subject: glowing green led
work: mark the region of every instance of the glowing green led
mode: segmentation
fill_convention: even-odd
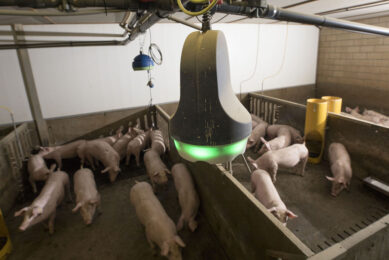
[[[214,146],[204,146],[188,144],[178,141],[173,138],[176,148],[181,157],[189,161],[195,162],[196,161],[206,161],[210,163],[219,163],[233,160],[237,155],[244,153],[246,146],[248,137],[242,140],[231,144],[226,145]]]

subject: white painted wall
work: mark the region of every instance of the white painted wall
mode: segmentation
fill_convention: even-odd
[[[131,67],[132,61],[139,51],[139,40],[137,39],[126,46],[57,48],[29,49],[29,53],[42,110],[45,118],[59,117],[148,105],[149,100],[149,90],[146,86],[147,72],[134,72]],[[318,31],[315,27],[302,25],[268,24],[263,25],[251,24],[216,24],[213,29],[222,30],[226,36],[230,54],[231,79],[234,92],[247,92],[260,90],[263,79],[272,75],[279,71],[277,75],[264,81],[264,90],[300,85],[315,84],[318,41]],[[181,51],[185,38],[193,29],[177,24],[157,24],[152,27],[152,41],[159,45],[164,55],[163,64],[152,71],[152,75],[155,79],[155,87],[152,91],[154,104],[179,101],[179,73]],[[31,117],[15,50],[0,50],[0,105],[8,105],[14,110],[17,121],[29,121]],[[33,25],[25,26],[25,30],[46,31],[69,31],[122,33],[118,25]],[[0,111],[0,124],[9,123],[8,116]],[[92,40],[85,38],[72,38],[72,40]],[[145,46],[149,43],[148,33]],[[58,37],[54,40],[65,40]],[[35,36],[27,39],[36,39]]]

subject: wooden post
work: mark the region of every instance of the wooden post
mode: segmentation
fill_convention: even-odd
[[[34,122],[37,129],[38,135],[41,145],[46,146],[50,144],[50,142],[47,124],[43,117],[40,105],[37,91],[33,75],[31,64],[28,53],[28,49],[17,49],[17,53],[22,74],[25,88],[29,103]],[[12,26],[14,34],[14,39],[16,44],[18,41],[25,40],[24,35],[18,34],[17,36],[16,32],[22,32],[24,27],[20,24],[16,24]]]

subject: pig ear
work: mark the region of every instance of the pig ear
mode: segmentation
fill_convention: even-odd
[[[167,256],[169,252],[169,246],[167,242],[164,242],[162,245],[161,251],[161,255],[163,256]]]
[[[156,172],[151,175],[154,176],[155,176],[159,174],[159,172]]]
[[[93,204],[97,204],[99,201],[99,199],[92,199],[88,202],[93,205]]]
[[[332,181],[336,180],[332,177],[326,176],[327,180],[334,182]]]
[[[268,150],[269,151],[271,151],[272,150],[269,144],[269,142],[268,142],[262,137],[260,138],[261,140]]]
[[[82,205],[80,201],[79,203],[77,203],[76,207],[72,209],[73,214],[74,213],[77,212]]]
[[[166,169],[166,172],[169,174],[171,174],[171,171],[168,169]]]
[[[43,213],[43,209],[40,207],[34,207],[33,210],[33,216],[37,216],[42,214]]]
[[[174,239],[177,244],[182,247],[185,247],[186,246],[182,239],[178,236],[175,236]]]
[[[288,218],[293,219],[299,217],[292,212],[293,211],[288,210],[287,209],[286,214],[288,217]]]
[[[277,212],[277,211],[276,207],[273,207],[267,210],[271,213],[276,212]]]
[[[105,173],[108,172],[111,168],[112,167],[107,167],[101,171],[101,173]]]
[[[15,212],[14,216],[16,217],[19,216],[28,210],[30,207],[26,207],[22,209],[16,212]]]

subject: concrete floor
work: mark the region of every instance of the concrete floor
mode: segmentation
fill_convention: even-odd
[[[285,170],[279,170],[275,185],[279,193],[281,198],[289,209],[299,216],[297,219],[289,220],[287,227],[304,243],[314,252],[319,252],[328,247],[342,240],[389,213],[389,200],[384,196],[366,187],[361,180],[356,177],[358,173],[354,171],[354,176],[351,182],[350,192],[344,191],[337,197],[330,196],[331,184],[325,177],[325,175],[332,176],[327,162],[323,162],[317,165],[311,164],[307,165],[305,176],[301,177]],[[240,156],[233,163],[233,175],[239,181],[249,190],[251,189],[250,182],[250,176]],[[256,159],[259,156],[251,151],[246,151],[246,155]]]
[[[42,224],[38,224],[23,232],[19,232],[17,228],[22,221],[22,217],[16,218],[8,216],[6,220],[14,247],[13,253],[9,256],[9,260],[24,259],[115,259],[150,259],[154,260],[165,259],[160,256],[153,256],[145,237],[143,228],[136,216],[135,211],[130,203],[129,196],[130,189],[135,182],[148,180],[144,169],[139,169],[134,166],[128,167],[122,166],[122,170],[116,182],[112,184],[108,182],[107,176],[95,173],[96,182],[102,199],[102,214],[97,216],[90,227],[85,226],[79,213],[72,214],[73,203],[65,203],[58,208],[55,224],[55,231],[54,235],[49,235]],[[198,217],[199,228],[193,233],[186,229],[178,233],[188,246],[182,250],[183,259],[227,259],[216,238],[213,234],[206,220],[200,213]],[[175,223],[179,218],[180,210],[176,193],[172,179],[169,179],[168,189],[158,193],[158,197],[169,215]],[[71,176],[77,168],[77,161],[68,161],[64,164]],[[30,203],[26,203],[14,206],[15,211]]]

